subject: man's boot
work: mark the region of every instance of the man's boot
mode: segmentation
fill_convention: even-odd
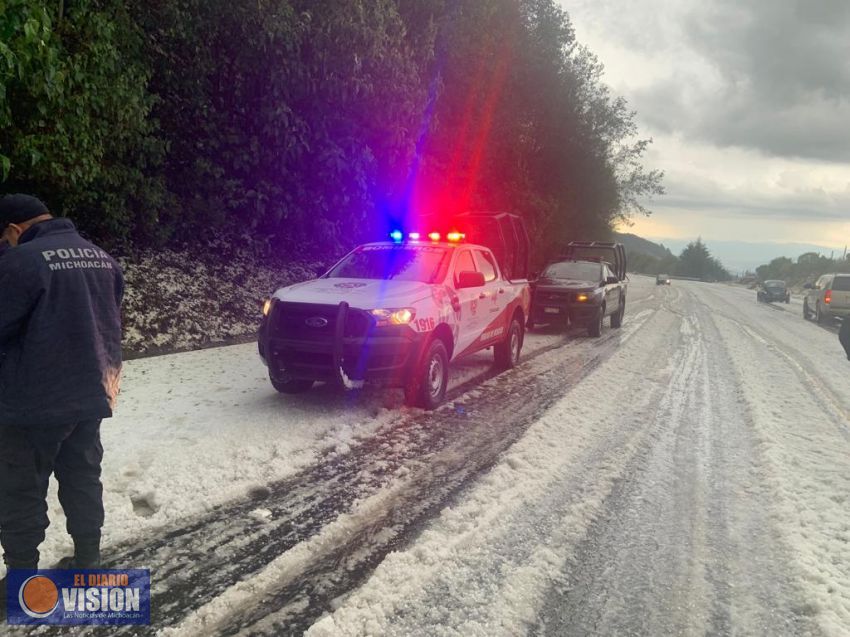
[[[74,555],[62,558],[54,568],[65,570],[84,569],[95,569],[100,568],[101,563],[100,544],[100,535],[96,536],[84,537],[79,536],[74,538]]]
[[[8,592],[7,588],[8,570],[15,569],[20,569],[35,570],[38,566],[38,562],[21,562],[10,559],[4,555],[4,560],[7,570],[7,575],[0,579],[0,623],[5,623],[7,616],[7,600]]]

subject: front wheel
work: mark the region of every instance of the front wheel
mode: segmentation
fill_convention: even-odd
[[[315,382],[311,380],[299,379],[282,380],[276,379],[270,374],[269,377],[272,385],[277,392],[285,394],[294,394],[303,393],[310,390]]]
[[[592,337],[600,337],[602,332],[603,326],[603,322],[605,314],[605,307],[601,306],[596,316],[588,325],[588,334]]]
[[[410,406],[423,408],[429,410],[433,409],[440,405],[445,398],[449,376],[449,359],[445,345],[439,338],[435,338],[429,345],[425,354],[417,367],[413,372],[410,380],[405,387],[405,402]]]
[[[510,369],[518,365],[523,341],[523,332],[521,323],[519,319],[515,317],[511,322],[511,324],[504,340],[494,346],[494,353],[495,365],[501,369]]]
[[[625,309],[625,299],[621,299],[620,307],[616,313],[611,315],[610,322],[612,328],[620,328],[624,317]]]

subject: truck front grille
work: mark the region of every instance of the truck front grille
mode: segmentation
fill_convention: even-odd
[[[332,342],[336,332],[338,312],[338,305],[277,302],[270,318],[271,336],[297,341],[318,342]],[[365,311],[349,308],[346,314],[346,320],[344,328],[344,338],[364,338],[372,325],[372,319]]]

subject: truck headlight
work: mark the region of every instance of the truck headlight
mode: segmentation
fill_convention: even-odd
[[[377,309],[371,310],[371,314],[376,320],[377,326],[400,325],[407,325],[415,318],[415,310],[412,308],[401,308],[399,309]]]
[[[584,302],[588,301],[589,297],[589,295],[585,293],[580,293],[576,295],[576,301],[580,302]]]

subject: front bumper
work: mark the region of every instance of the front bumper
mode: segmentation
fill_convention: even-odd
[[[416,332],[407,326],[376,327],[373,319],[367,312],[349,307],[347,303],[328,305],[283,302],[274,300],[260,330],[258,345],[260,356],[268,367],[270,375],[278,380],[301,379],[339,383],[344,386],[366,380],[398,385],[404,384],[419,358],[427,336]],[[315,326],[309,326],[306,321],[314,319]]]
[[[597,315],[600,307],[600,299],[596,295],[588,294],[589,297],[587,301],[580,302],[576,300],[577,292],[573,291],[557,291],[535,290],[531,308],[532,322],[541,324],[552,323],[563,323],[568,322],[578,324],[591,322]]]

